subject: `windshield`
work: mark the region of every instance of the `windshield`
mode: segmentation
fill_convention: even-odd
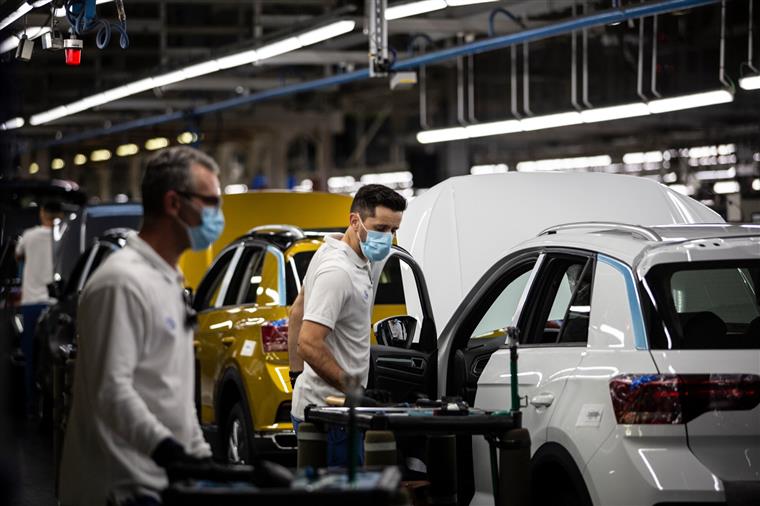
[[[723,261],[676,264],[665,264],[652,268],[646,279],[652,290],[660,320],[653,322],[650,342],[653,349],[760,349],[760,307],[757,288],[760,284],[760,261]]]

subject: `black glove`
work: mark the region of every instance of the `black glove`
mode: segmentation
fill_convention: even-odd
[[[289,370],[289,375],[291,386],[294,390],[297,378],[301,375],[303,371],[295,371],[291,370],[290,372]]]
[[[166,469],[180,465],[188,464],[189,465],[196,465],[207,461],[210,459],[200,459],[192,456],[186,453],[183,446],[172,437],[167,437],[159,443],[151,455],[151,457],[157,465]]]

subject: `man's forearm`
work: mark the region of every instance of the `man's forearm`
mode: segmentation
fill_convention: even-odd
[[[342,391],[345,391],[344,378],[345,373],[336,361],[334,357],[323,341],[318,344],[311,344],[310,340],[300,340],[298,347],[298,353],[302,360],[309,364],[314,371],[324,380],[332,386]]]
[[[303,320],[303,315],[302,311],[298,312],[295,309],[291,314],[289,321],[288,336],[288,352],[290,371],[295,372],[299,372],[303,370],[304,366],[304,362],[298,353],[299,336]]]

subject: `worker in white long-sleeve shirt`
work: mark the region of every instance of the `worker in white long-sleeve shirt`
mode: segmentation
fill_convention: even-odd
[[[217,165],[210,157],[190,147],[175,147],[160,152],[148,161],[142,184],[144,220],[141,232],[128,237],[126,247],[110,256],[91,278],[81,296],[78,317],[78,353],[75,375],[72,412],[66,431],[60,477],[60,501],[63,506],[99,505],[140,506],[160,504],[160,491],[167,486],[166,468],[211,457],[210,447],[203,438],[194,407],[193,313],[184,297],[182,276],[175,265],[185,249],[204,250],[219,237],[224,225]]]

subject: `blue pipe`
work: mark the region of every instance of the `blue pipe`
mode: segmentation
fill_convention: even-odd
[[[705,6],[719,2],[721,0],[666,0],[655,4],[642,4],[611,11],[607,11],[543,27],[526,30],[516,33],[484,39],[467,44],[420,55],[395,62],[392,67],[393,71],[411,70],[419,67],[438,63],[464,56],[500,49],[521,43],[530,42],[565,34],[581,29],[602,26],[642,17]],[[180,119],[186,116],[196,116],[264,101],[280,97],[358,81],[370,78],[368,68],[351,72],[297,84],[280,87],[203,106],[187,111],[149,117],[119,124],[108,128],[91,130],[68,136],[39,145],[38,147],[47,147],[61,145],[138,128],[155,125]]]

